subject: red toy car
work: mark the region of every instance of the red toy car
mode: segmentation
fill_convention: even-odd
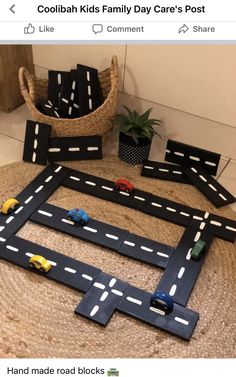
[[[127,180],[123,178],[118,179],[115,183],[115,189],[119,191],[123,191],[129,193],[131,193],[134,189],[134,187],[132,183]]]

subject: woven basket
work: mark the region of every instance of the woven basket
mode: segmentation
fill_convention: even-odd
[[[119,78],[117,56],[112,56],[111,66],[103,71],[99,72],[99,78],[103,95],[105,99],[102,105],[93,112],[83,117],[73,119],[57,118],[51,117],[43,114],[36,108],[35,104],[48,98],[48,80],[37,78],[22,66],[19,71],[19,79],[21,92],[30,111],[35,121],[48,124],[52,126],[52,132],[53,136],[69,136],[105,135],[112,127],[111,119],[115,114],[117,98]]]

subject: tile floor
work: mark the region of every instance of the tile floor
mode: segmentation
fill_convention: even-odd
[[[23,152],[23,143],[25,131],[25,127],[26,119],[32,119],[25,104],[9,114],[0,112],[0,166],[21,160]],[[217,178],[221,184],[235,196],[236,196],[236,160],[230,159],[222,156],[218,170]],[[155,139],[151,148],[150,159],[154,160],[163,161],[165,146],[165,142],[158,139]],[[113,134],[110,140],[105,146],[104,151],[104,155],[109,154],[117,154],[117,146],[116,139]],[[236,211],[236,203],[230,206]]]

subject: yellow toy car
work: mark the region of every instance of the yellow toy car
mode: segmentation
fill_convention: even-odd
[[[19,207],[20,203],[14,198],[8,198],[3,204],[0,209],[0,213],[6,214],[7,215],[14,211],[16,211]]]
[[[34,268],[46,273],[49,272],[49,271],[52,267],[51,263],[42,256],[39,255],[35,255],[29,259],[29,266],[32,268]]]

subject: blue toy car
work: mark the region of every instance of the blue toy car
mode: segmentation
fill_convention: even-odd
[[[163,292],[157,291],[153,293],[153,294],[151,297],[150,303],[152,307],[154,307],[163,311],[167,314],[168,314],[172,311],[174,306],[174,302],[172,298],[167,294]]]
[[[67,219],[74,222],[75,224],[86,225],[88,223],[89,219],[89,217],[86,212],[82,209],[75,208],[70,210],[69,210],[67,214]]]

